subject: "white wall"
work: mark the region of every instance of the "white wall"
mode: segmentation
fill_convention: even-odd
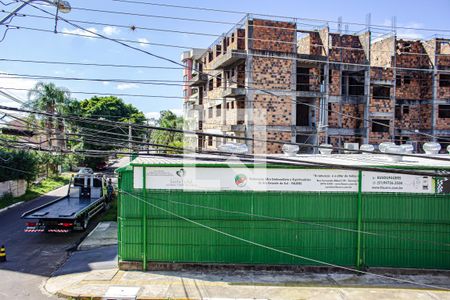
[[[11,193],[14,197],[18,197],[26,193],[27,184],[26,180],[21,179],[19,180],[14,180],[2,182],[0,182],[0,197],[1,197],[5,194]]]

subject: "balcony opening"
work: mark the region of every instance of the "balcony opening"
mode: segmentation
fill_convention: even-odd
[[[364,71],[353,72],[351,71],[343,71],[342,74],[342,95],[345,96],[364,96],[365,76]]]
[[[213,116],[213,109],[214,108],[210,107],[208,109],[208,118],[212,118]]]
[[[216,108],[216,117],[220,117],[221,115],[222,105],[220,104],[221,105],[217,105]]]
[[[201,136],[198,138],[198,142],[197,147],[200,149],[204,148],[204,144],[205,140],[203,136]]]
[[[409,85],[411,83],[412,77],[411,75],[404,75],[403,78],[403,82],[405,85]]]
[[[203,105],[203,95],[204,87],[200,87],[199,90],[198,103],[199,105]]]
[[[299,67],[297,67],[297,81],[296,90],[299,91],[308,91],[310,90],[309,85],[309,79],[310,73],[309,75],[310,70],[309,68]]]
[[[389,86],[375,85],[373,87],[373,98],[380,99],[390,99],[390,88]]]
[[[306,103],[305,101],[297,100],[296,109],[296,126],[310,126],[310,109],[309,105],[304,104]]]
[[[213,146],[213,137],[212,136],[208,136],[208,146]]]
[[[450,75],[448,74],[440,74],[439,77],[439,87],[450,87]]]
[[[450,105],[439,105],[438,110],[438,117],[441,118],[450,118]]]
[[[213,79],[210,79],[208,82],[208,91],[209,91],[213,90],[214,86],[213,81]]]
[[[221,45],[216,45],[216,57],[217,57],[222,54],[222,49]]]
[[[216,87],[221,87],[222,83],[222,75],[220,74],[216,76]]]
[[[410,109],[409,111],[409,105],[403,105],[403,109],[402,114],[409,114]]]
[[[402,77],[399,75],[397,75],[396,78],[396,86],[402,86]]]
[[[213,53],[214,52],[210,51],[208,53],[208,62],[211,62],[213,59]]]
[[[373,119],[372,122],[372,132],[377,133],[388,133],[390,128],[390,120],[380,119]]]

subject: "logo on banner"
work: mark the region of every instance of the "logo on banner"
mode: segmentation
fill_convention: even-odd
[[[185,171],[182,167],[180,170],[176,171],[176,175],[180,177],[181,178],[183,178],[185,174]]]
[[[235,184],[240,187],[244,187],[247,183],[247,179],[246,175],[242,174],[239,174],[235,176],[234,181],[235,179]]]

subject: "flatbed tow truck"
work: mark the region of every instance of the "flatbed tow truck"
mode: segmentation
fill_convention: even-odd
[[[91,174],[84,174],[82,175],[77,175],[71,179],[69,186],[67,195],[31,210],[24,213],[20,218],[27,219],[25,232],[48,232],[61,233],[75,231],[83,231],[87,229],[90,219],[100,212],[109,208],[111,199],[105,194],[105,177]]]

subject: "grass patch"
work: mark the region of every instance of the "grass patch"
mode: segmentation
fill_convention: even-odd
[[[63,174],[59,176],[50,177],[43,180],[37,184],[33,184],[29,186],[25,194],[19,197],[12,197],[12,195],[7,195],[1,198],[0,199],[0,209],[21,201],[29,201],[41,196],[64,185],[68,184],[70,180],[71,174]]]

